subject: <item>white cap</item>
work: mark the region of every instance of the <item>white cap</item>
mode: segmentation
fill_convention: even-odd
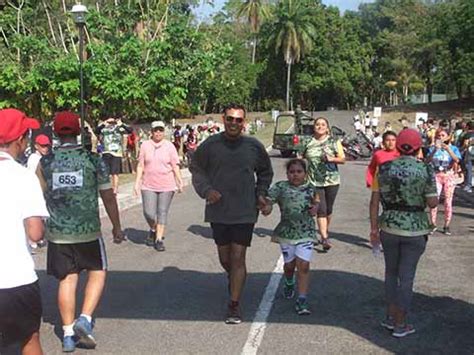
[[[153,121],[151,124],[151,128],[153,129],[159,127],[165,128],[165,123],[163,121],[159,120],[160,121]]]

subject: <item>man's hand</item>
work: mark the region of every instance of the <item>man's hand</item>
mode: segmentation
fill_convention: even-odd
[[[264,216],[268,216],[272,211],[272,206],[270,202],[266,198],[262,196],[258,196],[257,205],[258,210],[260,210]]]
[[[211,205],[216,203],[219,202],[222,197],[221,193],[215,190],[212,189],[208,191],[206,198],[207,204]]]
[[[119,244],[127,239],[126,238],[126,237],[122,230],[119,228],[114,227],[112,230],[113,237],[113,241],[115,244]]]
[[[370,233],[370,242],[372,246],[375,246],[380,244],[380,234],[378,229],[372,229]]]

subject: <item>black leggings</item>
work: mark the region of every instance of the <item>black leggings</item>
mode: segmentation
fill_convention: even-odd
[[[334,185],[332,186],[322,187],[318,187],[318,192],[320,196],[320,203],[317,215],[318,218],[330,216],[333,211],[333,207],[339,187],[339,185]]]

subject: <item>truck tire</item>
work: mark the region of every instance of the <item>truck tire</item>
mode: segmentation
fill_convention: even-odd
[[[281,156],[284,158],[288,158],[292,156],[293,155],[293,151],[291,150],[281,150],[280,153],[281,151]]]

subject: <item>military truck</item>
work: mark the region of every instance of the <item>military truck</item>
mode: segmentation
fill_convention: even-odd
[[[273,138],[272,148],[280,151],[281,155],[286,158],[291,156],[309,141],[313,134],[314,118],[309,114],[304,112],[297,108],[294,113],[283,113],[277,116]]]

